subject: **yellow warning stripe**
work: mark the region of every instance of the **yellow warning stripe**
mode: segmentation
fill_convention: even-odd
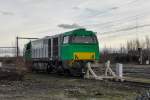
[[[74,60],[94,60],[95,58],[95,52],[75,52],[74,55]]]

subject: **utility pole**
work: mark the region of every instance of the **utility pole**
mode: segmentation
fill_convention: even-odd
[[[143,57],[142,48],[138,48],[139,54],[139,63],[142,64],[143,62]]]
[[[17,58],[19,55],[19,51],[18,40],[18,35],[16,38],[16,44],[17,54]]]
[[[27,40],[35,39],[39,39],[37,38],[32,38],[20,37],[17,36],[16,39],[16,45],[17,53],[17,57],[19,57],[19,39],[27,39],[25,40],[29,39]]]
[[[139,35],[138,37],[138,17],[136,15],[136,37],[138,40]]]

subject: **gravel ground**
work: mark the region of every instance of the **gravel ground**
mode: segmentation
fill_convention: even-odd
[[[146,88],[140,87],[138,87],[133,85],[120,83],[118,82],[106,81],[87,80],[78,78],[63,76],[56,75],[43,73],[29,73],[24,76],[23,80],[19,81],[15,80],[16,81],[8,80],[1,80],[0,83],[0,100],[135,100],[136,97],[143,92],[149,89]],[[136,73],[136,71],[144,71],[149,72],[149,67],[147,66],[143,66],[144,70],[139,66],[135,66],[132,70],[134,71],[131,71],[131,65],[126,66],[124,71],[126,72],[125,75],[130,75],[134,77],[131,73],[135,72],[134,74],[141,76],[141,72]]]
[[[23,81],[1,81],[0,84],[0,100],[71,100],[69,99],[76,100],[135,100],[136,96],[143,91],[147,90],[146,89],[138,87],[136,87],[128,85],[123,85],[120,83],[111,82],[105,81],[85,80],[81,79],[67,77],[61,76],[52,75],[40,73],[41,74],[30,74],[26,75]]]

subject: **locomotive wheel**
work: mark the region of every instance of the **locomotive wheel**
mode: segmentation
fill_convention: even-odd
[[[77,62],[72,66],[74,67],[70,70],[72,70],[72,74],[75,76],[78,76],[83,77],[85,73],[84,74],[85,68],[85,63],[81,62]]]
[[[51,73],[53,69],[51,65],[52,64],[47,64],[47,70],[46,68],[47,72],[48,73],[50,74]]]
[[[37,72],[39,71],[36,69],[36,65],[37,67],[38,65],[35,61],[32,65],[32,72],[38,73]]]
[[[73,76],[70,70],[69,69],[65,69],[64,72],[65,75],[68,76]]]
[[[69,68],[69,66],[65,60],[63,63],[62,61],[62,66],[64,74],[64,75],[68,76],[72,76],[71,72]]]
[[[76,76],[83,77],[84,75],[84,73],[82,73],[83,69],[84,68],[73,68],[71,69],[70,70],[70,75],[72,76]]]
[[[57,68],[57,74],[61,74],[60,75],[64,74],[64,69],[62,65],[58,65]]]
[[[85,73],[82,72],[85,72],[85,68],[83,67],[85,67],[85,63],[81,62],[76,62],[72,64],[74,65],[70,66],[67,62],[63,62],[64,70],[65,74],[71,76],[78,76],[83,77]]]

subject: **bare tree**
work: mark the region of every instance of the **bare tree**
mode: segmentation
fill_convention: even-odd
[[[138,38],[137,40],[136,38],[135,43],[135,49],[138,50],[136,49],[141,48],[141,44]]]
[[[148,49],[149,51],[150,47],[150,39],[147,35],[145,38],[145,41],[146,49]]]

